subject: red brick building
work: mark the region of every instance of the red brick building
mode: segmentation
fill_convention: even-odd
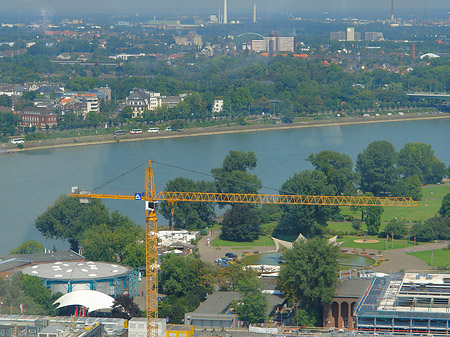
[[[54,125],[58,125],[58,115],[51,112],[48,108],[42,107],[26,107],[18,114],[21,118],[21,125],[24,127],[32,127],[32,126],[44,128],[48,125],[50,128]]]

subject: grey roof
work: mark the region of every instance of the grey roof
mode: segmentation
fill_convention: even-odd
[[[147,91],[140,89],[136,89],[136,88],[131,91],[129,96],[126,98],[129,100],[145,100],[149,98],[150,96],[150,95]]]
[[[44,107],[28,106],[30,107],[25,107],[22,112],[23,113],[33,113],[46,114],[50,114],[51,112],[48,108]]]
[[[361,297],[370,285],[371,279],[342,279],[336,290],[334,297],[350,297],[357,298]]]
[[[62,325],[50,325],[40,331],[41,334],[45,333],[46,334],[59,334],[65,331],[66,329],[66,327]]]
[[[11,271],[13,271],[30,263],[30,261],[26,259],[13,259],[15,258],[7,260],[1,261],[0,262],[0,272]]]
[[[63,250],[59,251],[48,253],[22,254],[8,255],[4,256],[0,256],[0,261],[8,260],[13,258],[20,259],[26,259],[36,263],[40,262],[63,261],[73,261],[73,260],[77,261],[84,260],[84,257],[70,250]]]
[[[208,296],[208,298],[192,313],[206,315],[211,314],[224,314],[226,310],[230,304],[233,300],[239,300],[243,299],[243,295],[238,292],[224,292],[220,291],[212,294]]]
[[[33,276],[37,276],[43,279],[51,280],[64,281],[95,280],[113,278],[131,274],[131,269],[122,265],[112,263],[94,262],[83,262],[64,262],[44,263],[28,266],[22,269],[22,273]]]
[[[58,252],[49,253],[21,254],[0,256],[0,272],[11,270],[12,271],[30,264],[37,263],[57,261],[84,261],[84,257],[72,251],[56,251]]]
[[[274,308],[274,307],[278,306],[282,307],[281,306],[285,300],[284,296],[277,295],[271,294],[267,294],[266,296],[267,302],[267,306],[266,311],[268,314],[271,313]]]

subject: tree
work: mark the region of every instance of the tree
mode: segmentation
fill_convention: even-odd
[[[356,171],[360,174],[361,178],[360,186],[363,192],[370,192],[377,196],[378,196],[382,193],[389,193],[399,178],[395,166],[397,162],[397,155],[393,146],[389,141],[376,141],[371,143],[370,143],[364,151],[358,155],[356,166]]]
[[[381,216],[384,211],[383,207],[377,206],[367,206],[365,212],[366,218],[365,223],[366,221],[367,231],[368,235],[376,235],[378,234],[381,223]]]
[[[161,271],[159,274],[159,283],[160,291],[167,295],[174,295],[177,297],[181,297],[191,295],[198,297],[199,300],[205,300],[207,293],[212,293],[213,289],[212,287],[213,281],[210,268],[202,261],[191,256],[181,256],[174,254],[169,254],[161,260]]]
[[[245,152],[232,150],[225,158],[221,167],[212,169],[211,172],[215,179],[217,191],[220,193],[248,193],[246,194],[256,193],[261,188],[262,184],[260,180],[256,176],[246,172],[253,169],[256,167],[257,161],[256,155],[252,152],[245,153]]]
[[[321,226],[326,226],[326,222],[330,216],[338,211],[335,207],[329,206],[290,205],[281,205],[282,213],[281,219],[274,231],[274,235],[287,235],[298,236],[299,232],[306,236],[311,236],[319,234],[322,232]],[[328,185],[327,178],[322,171],[314,170],[312,171],[304,171],[297,174],[287,180],[281,187],[280,194],[318,195],[335,195],[335,186]]]
[[[239,264],[232,264],[222,268],[218,268],[216,272],[215,278],[216,284],[221,291],[237,291],[245,294],[253,291],[257,291],[261,289],[261,285],[258,278],[258,274],[254,270],[250,268],[245,268]]]
[[[259,239],[260,225],[261,223],[258,212],[254,206],[246,204],[237,204],[225,212],[222,223],[222,231],[220,238],[224,240],[243,242],[253,241]]]
[[[111,214],[111,215],[107,222],[99,225],[89,227],[83,233],[81,241],[86,259],[97,261],[114,262],[121,261],[125,253],[125,248],[130,245],[136,245],[138,241],[144,240],[144,236],[143,229],[132,221],[126,216],[116,211]]]
[[[12,101],[11,97],[5,94],[1,94],[3,95],[0,95],[0,106],[8,107],[12,107]]]
[[[318,322],[322,322],[321,317],[323,304],[331,303],[331,300],[338,282],[338,266],[339,248],[329,244],[325,238],[315,237],[307,241],[303,241],[294,243],[293,248],[284,252],[284,258],[286,262],[282,264],[279,276],[279,286],[281,290],[285,292],[287,299],[292,303],[298,303],[300,308],[315,314]]]
[[[125,122],[129,119],[132,118],[133,111],[131,107],[130,106],[126,106],[120,110],[119,114],[118,115],[118,121],[121,123]]]
[[[25,91],[22,96],[23,99],[26,100],[32,101],[36,98],[37,94],[36,91],[30,90],[32,91]]]
[[[120,294],[115,297],[113,304],[112,311],[111,309],[112,316],[116,318],[120,318],[129,319],[133,317],[141,317],[140,311],[138,306],[128,294]]]
[[[90,203],[86,204],[80,203],[79,198],[71,198],[66,195],[62,195],[43,213],[36,218],[35,222],[35,226],[46,238],[54,238],[66,240],[70,243],[70,248],[75,251],[78,251],[80,242],[82,238],[84,231],[89,228],[95,226],[108,223],[109,216],[108,211],[101,201],[97,199],[92,199]]]
[[[353,171],[353,162],[349,155],[331,151],[322,151],[316,155],[312,154],[306,159],[311,162],[315,169],[321,171],[326,175],[328,184],[335,186],[337,195],[353,195],[356,191],[356,175]]]
[[[422,185],[418,176],[417,175],[413,175],[407,177],[403,179],[399,179],[392,189],[392,196],[397,197],[411,197],[412,199],[417,201],[422,199],[423,195],[422,190]]]
[[[439,159],[435,157],[431,146],[423,143],[407,143],[399,152],[398,164],[400,173],[405,177],[417,175],[422,184],[431,184],[440,182],[445,174],[445,166]]]
[[[298,326],[306,326],[310,327],[318,325],[317,324],[317,317],[312,313],[300,308],[297,308],[296,313],[295,311],[295,316],[292,321],[293,322]]]
[[[146,247],[145,243],[129,243],[124,249],[122,254],[123,256],[122,263],[130,267],[134,268],[138,268],[144,265],[145,265],[146,259]]]
[[[411,235],[415,237],[417,241],[425,242],[433,240],[450,240],[450,218],[438,216],[437,215],[428,219],[423,223],[418,223],[414,225],[411,229]]]
[[[230,151],[223,161],[222,167],[210,170],[215,178],[216,188],[219,193],[241,193],[254,194],[261,188],[262,184],[256,175],[246,172],[255,168],[257,163],[256,155],[252,152]],[[234,241],[244,241],[248,240],[252,241],[258,238],[259,234],[260,219],[256,210],[255,206],[232,204],[231,209],[225,213],[222,232],[222,237],[230,239]],[[238,224],[245,225],[248,232],[238,228]],[[232,230],[238,230],[235,234]]]
[[[250,292],[244,296],[243,302],[238,304],[235,308],[240,320],[249,323],[260,323],[264,322],[267,316],[266,314],[267,302],[265,294],[256,291]]]
[[[351,223],[352,223],[352,227],[355,231],[359,231],[361,228],[361,221],[358,219],[353,219]]]
[[[43,248],[44,248],[42,244],[36,241],[32,240],[27,240],[29,241],[24,242],[18,247],[10,252],[11,256],[13,254],[32,254],[36,253],[43,252]]]
[[[403,219],[395,218],[396,219],[391,219],[389,223],[385,226],[384,232],[391,235],[392,236],[396,239],[400,239],[407,235],[408,233],[408,229],[406,223]]]
[[[171,210],[174,209],[172,227],[190,230],[203,229],[210,225],[215,217],[214,204],[210,203],[178,202],[174,205],[164,201],[161,204],[160,210],[162,215],[167,219],[172,220]],[[207,182],[203,181],[195,182],[189,178],[178,177],[173,180],[167,181],[165,189],[166,191],[177,192],[215,192],[215,186],[213,182]]]
[[[442,217],[450,217],[450,193],[449,193],[445,195],[442,201],[441,206],[438,212]]]

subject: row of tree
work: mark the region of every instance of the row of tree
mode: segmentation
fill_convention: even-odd
[[[430,145],[422,143],[407,143],[398,154],[392,144],[386,141],[376,141],[369,144],[365,150],[358,155],[355,171],[352,160],[348,155],[330,151],[323,151],[317,154],[311,154],[308,158],[314,169],[300,172],[286,180],[281,187],[279,194],[317,195],[355,195],[359,193],[375,196],[394,196],[411,197],[416,200],[420,200],[422,196],[422,185],[440,182],[448,173],[447,167],[435,156]],[[256,167],[257,159],[253,152],[230,151],[224,160],[222,166],[211,171],[215,182],[195,181],[181,177],[168,182],[165,189],[169,191],[187,191],[231,193],[257,193],[262,184],[256,175],[248,172]],[[282,205],[271,209],[271,214],[277,214],[281,208],[281,216],[274,232],[274,236],[296,236],[300,233],[309,236],[321,234],[330,219],[338,216],[340,210],[337,206]],[[250,241],[258,238],[262,218],[267,207],[262,208],[246,205],[230,204],[223,217],[222,238],[234,241]],[[176,228],[200,229],[210,225],[216,215],[212,204],[180,202],[176,205],[172,223]],[[361,210],[368,225],[370,234],[377,234],[383,209],[379,207],[367,207]],[[162,215],[172,220],[170,211],[172,207],[163,202]]]

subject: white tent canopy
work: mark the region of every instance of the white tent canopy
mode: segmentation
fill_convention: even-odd
[[[86,307],[90,312],[101,309],[111,309],[113,305],[114,299],[110,296],[98,291],[90,290],[80,290],[78,291],[74,291],[66,294],[57,299],[53,304],[59,304],[57,308],[60,308],[68,306],[77,305]]]

